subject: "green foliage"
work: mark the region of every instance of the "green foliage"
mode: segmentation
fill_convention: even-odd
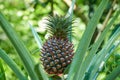
[[[120,14],[119,6],[120,2],[119,0],[101,0],[103,1],[97,0],[75,0],[64,2],[67,0],[45,0],[21,1],[17,0],[13,1],[2,1],[4,0],[0,1],[0,12],[1,10],[0,17],[0,52],[0,80],[9,80],[16,79],[25,80],[31,78],[31,80],[57,80],[58,78],[62,80],[95,80],[112,80],[114,79],[119,80],[120,78],[119,73],[120,75],[120,35],[120,28],[119,24]],[[43,21],[45,17],[45,16],[52,15],[52,14],[63,15],[65,15],[65,19],[64,16],[59,24],[56,24],[59,20],[58,19],[59,15],[55,17],[56,22],[52,19],[50,19],[54,17],[49,17],[48,21],[50,21],[49,25],[51,25],[54,27],[50,27],[52,34],[54,30],[55,34],[57,34],[61,28],[61,27],[55,32],[56,25],[60,26],[64,24],[68,26],[69,26],[69,36],[68,36],[70,40],[74,43],[75,53],[74,58],[71,65],[67,68],[65,73],[66,75],[59,76],[53,75],[47,75],[43,68],[43,67],[40,62],[39,57],[40,52],[39,51],[45,39],[49,37],[47,32],[46,31],[46,26],[45,26]],[[98,24],[104,24],[100,27],[101,29],[103,25],[104,26],[103,30],[97,28]],[[96,27],[98,31],[98,34],[96,33],[97,36],[100,32],[100,35],[96,37],[93,37],[96,31]],[[73,17],[76,18],[75,23],[73,24],[71,23]],[[11,72],[8,67],[7,69],[5,62],[10,67],[13,72]],[[96,38],[95,39],[97,40],[94,40],[92,45],[90,44],[92,39]],[[110,13],[110,9],[113,7],[112,11]],[[72,26],[77,26],[73,28],[73,31],[72,30]],[[110,17],[105,17],[110,14]],[[68,27],[64,26],[63,28],[68,28]],[[13,73],[17,75],[12,76]],[[29,21],[30,25],[27,25]],[[72,33],[74,31],[73,35],[72,37]],[[35,43],[35,39],[36,41],[38,43]],[[5,35],[6,32],[7,38]],[[117,3],[113,2],[117,1]],[[65,21],[70,21],[68,22]],[[35,53],[33,54],[30,53]]]
[[[34,29],[32,25],[30,23],[30,27],[32,31],[34,37],[40,49],[42,48],[42,41],[38,34],[37,33]]]
[[[22,72],[21,70],[20,72],[20,70],[16,64],[4,51],[0,49],[0,56],[11,68],[20,80],[27,80]],[[4,72],[3,70],[3,72],[2,75]],[[2,77],[4,78],[6,77]],[[5,79],[3,79],[3,80],[4,80]]]
[[[81,65],[81,68],[79,72],[81,72],[81,77],[84,75],[86,70],[91,63],[92,60],[97,60],[94,58],[96,51],[97,53],[97,50],[102,42],[105,36],[109,30],[109,29],[114,22],[117,17],[118,17],[119,13],[119,11],[116,15],[110,22],[106,27],[105,29],[97,41],[92,47],[92,48],[89,53],[85,60]],[[89,72],[88,71],[88,73],[89,73]]]
[[[76,53],[73,59],[70,70],[68,80],[71,79],[69,80],[73,80],[75,77],[76,79],[77,80],[79,79],[79,75],[77,75],[81,73],[77,73],[76,75],[76,73],[80,67],[85,55],[86,51],[88,48],[90,41],[92,37],[92,35],[94,32],[97,24],[106,6],[108,1],[106,1],[102,0],[102,1],[98,8],[94,14],[93,18],[90,20],[86,29],[80,42],[78,45],[78,47],[76,51]],[[82,58],[79,58],[80,57]]]
[[[20,57],[24,65],[24,66],[26,69],[31,78],[31,79],[35,80],[33,79],[37,80],[38,80],[38,79],[34,71],[34,63],[32,59],[31,58],[29,51],[27,49],[21,41],[17,36],[16,34],[9,23],[8,23],[2,14],[1,12],[0,15],[0,22],[1,26],[6,33],[9,38],[14,46],[16,50],[18,53],[18,54]]]
[[[57,37],[65,38],[70,34],[71,30],[70,26],[72,23],[73,22],[69,20],[70,18],[69,17],[65,18],[65,16],[61,16],[55,15],[54,17],[50,16],[47,20],[49,21],[46,23],[49,31],[51,34]]]
[[[6,80],[5,73],[1,60],[0,62],[0,80]]]

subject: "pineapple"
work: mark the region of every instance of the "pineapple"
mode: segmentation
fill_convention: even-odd
[[[51,15],[47,20],[48,21],[47,24],[48,31],[52,34],[44,44],[41,50],[41,60],[45,70],[48,74],[62,74],[67,66],[71,63],[73,56],[74,53],[73,48],[73,44],[68,40],[68,36],[71,29],[70,30],[70,26],[72,23],[73,22],[69,21],[69,17],[67,18],[63,17],[65,16],[60,16],[56,15],[52,17]]]

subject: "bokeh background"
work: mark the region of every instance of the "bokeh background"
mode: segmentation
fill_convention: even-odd
[[[49,33],[47,31],[45,27],[44,19],[50,15],[56,14],[61,15],[66,15],[71,4],[71,0],[0,0],[0,10],[5,16],[9,22],[10,22],[17,34],[23,42],[27,47],[36,63],[40,63],[39,62],[40,55],[39,57],[40,51],[37,45],[37,44],[34,39],[33,35],[31,31],[28,23],[32,24],[44,43],[47,38],[49,37]],[[92,16],[94,12],[98,6],[101,0],[76,0],[76,4],[74,8],[74,12],[73,16],[74,22],[73,27],[73,31],[72,40],[75,48],[75,50],[77,46],[79,41],[80,40],[88,22]],[[9,40],[1,28],[0,29],[0,48],[1,48],[6,51],[13,60],[20,66],[24,73],[26,73],[24,70],[24,68],[17,54],[17,53]],[[118,47],[113,53],[113,54],[105,65],[103,70],[102,70],[100,75],[98,76],[98,80],[104,80],[104,77],[108,74],[116,67],[119,65],[120,65],[120,46],[118,46]],[[5,69],[5,75],[7,76],[7,80],[18,80],[17,78],[10,68],[0,59],[0,61],[2,61],[4,69]],[[119,25],[120,23],[120,15],[118,19],[119,20],[116,20],[115,24],[112,26],[104,41],[104,43],[108,40],[113,30],[115,25]],[[110,8],[110,6],[108,6],[112,3],[109,3],[109,4],[100,21],[98,25],[99,28],[102,24],[108,11]],[[115,9],[120,3],[120,1],[118,0],[118,1],[116,4]],[[116,80],[120,80],[119,76]],[[114,15],[114,12],[113,13]]]

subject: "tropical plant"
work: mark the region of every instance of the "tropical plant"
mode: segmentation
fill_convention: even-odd
[[[8,37],[18,54],[27,73],[25,74],[10,56],[2,49],[0,49],[0,56],[3,61],[7,63],[7,64],[12,70],[20,80],[68,80],[94,80],[98,79],[99,75],[101,75],[101,73],[100,73],[104,67],[105,64],[107,64],[108,60],[111,56],[120,43],[120,25],[114,25],[116,20],[119,20],[120,12],[119,7],[116,8],[113,14],[113,8],[116,4],[116,0],[111,1],[109,0],[102,0],[92,16],[90,15],[91,20],[89,20],[83,35],[82,36],[78,44],[74,54],[73,59],[70,59],[71,57],[67,60],[72,60],[71,64],[70,65],[66,64],[64,64],[69,66],[66,66],[64,71],[60,72],[63,75],[56,75],[56,73],[58,74],[59,70],[57,70],[58,72],[54,71],[55,75],[53,73],[51,76],[51,70],[45,71],[42,64],[40,63],[35,63],[34,59],[27,48],[22,41],[18,36],[16,32],[12,26],[1,12],[0,13],[0,23],[1,27]],[[45,50],[50,47],[48,47],[48,42],[54,41],[57,42],[57,40],[61,41],[57,43],[63,44],[60,43],[62,40],[64,44],[64,39],[66,40],[67,35],[70,43],[67,40],[66,44],[70,45],[67,47],[70,47],[72,40],[72,27],[71,22],[72,24],[73,13],[74,7],[76,0],[72,0],[72,3],[67,13],[64,18],[59,19],[58,15],[54,19],[47,19],[52,23],[48,23],[49,27],[49,28],[53,34],[53,38],[51,38],[46,42],[47,46],[47,48],[43,44],[42,40],[38,33],[35,30],[31,24],[30,22],[29,25],[32,31],[34,37],[38,45],[39,49],[45,49],[39,54],[43,54],[45,51],[45,55],[40,56],[44,59],[44,60],[42,60],[44,64],[45,59],[46,54],[47,55]],[[102,28],[94,39],[94,41],[91,45],[91,41],[93,38],[94,33],[95,35],[96,28],[104,13],[109,3],[112,3],[110,9],[109,7],[108,12],[106,16],[103,20]],[[118,65],[114,70],[105,77],[103,78],[106,80],[113,80],[117,77],[120,72],[120,65]],[[1,70],[0,77],[1,80],[6,80],[7,78],[5,75],[5,71],[2,62],[0,62],[0,66]],[[115,26],[114,30],[106,41],[106,43],[102,44],[110,30],[111,26]],[[57,22],[55,21],[59,21],[60,23],[66,22],[67,27],[60,24],[57,30],[57,26],[55,26]],[[64,33],[68,29],[69,31],[69,35],[66,34],[68,33]],[[66,29],[61,29],[60,27],[65,28],[63,27],[68,28]],[[57,34],[60,32],[59,31],[63,32],[59,35]],[[64,47],[67,52],[68,48]],[[48,63],[52,62],[47,59]],[[68,56],[72,54],[72,53],[68,54],[66,55]],[[38,0],[35,0],[35,1],[39,3]],[[59,40],[58,35],[60,36],[60,40]],[[50,18],[54,18],[55,17],[48,17]],[[64,35],[60,35],[63,33],[65,34]],[[53,42],[52,44],[52,45],[54,49]],[[49,73],[47,75],[46,71]],[[62,21],[60,22],[60,20],[64,20]],[[67,24],[67,20],[69,21]],[[46,65],[43,66],[46,67]],[[70,18],[65,18],[68,17]],[[115,23],[118,24],[120,23]],[[74,48],[69,48],[72,49]]]

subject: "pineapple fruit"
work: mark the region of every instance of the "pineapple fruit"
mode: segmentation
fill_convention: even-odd
[[[41,50],[41,60],[45,70],[48,74],[62,74],[67,66],[71,63],[73,56],[74,52],[73,48],[73,44],[69,41],[68,36],[71,30],[70,26],[72,23],[73,22],[69,21],[69,17],[67,18],[63,17],[65,16],[60,16],[56,15],[52,17],[51,15],[47,20],[48,21],[47,23],[47,27],[48,31],[52,34],[44,44]]]

